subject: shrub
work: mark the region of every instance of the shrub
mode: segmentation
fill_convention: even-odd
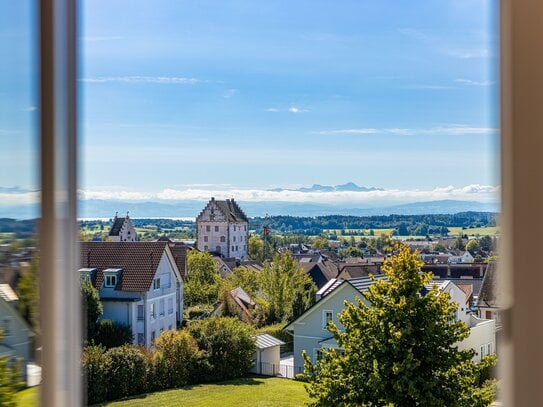
[[[83,349],[82,361],[84,376],[84,380],[86,384],[87,394],[87,403],[90,404],[98,403],[106,400],[107,394],[107,385],[108,379],[107,375],[108,369],[108,359],[105,355],[105,348],[100,346],[90,346]]]
[[[132,330],[126,325],[110,320],[100,320],[96,327],[96,333],[94,339],[94,343],[97,345],[101,345],[108,349],[121,346],[127,344],[131,344],[133,341],[133,337]]]
[[[161,335],[155,342],[156,351],[154,360],[155,372],[155,381],[161,389],[167,388],[180,387],[190,383],[193,379],[195,375],[195,371],[198,367],[198,363],[203,354],[198,348],[196,340],[185,331],[165,331]]]
[[[147,376],[148,367],[146,357],[138,348],[131,346],[123,346],[108,350],[105,355],[109,360],[106,378],[107,376],[108,399],[112,400],[142,393],[146,390]]]
[[[253,359],[256,349],[254,334],[254,329],[235,318],[219,317],[214,317],[196,322],[189,327],[189,332],[197,342],[200,349],[204,351],[204,358],[200,360],[197,374],[195,378],[202,381],[217,381],[235,378],[246,374],[253,363]]]

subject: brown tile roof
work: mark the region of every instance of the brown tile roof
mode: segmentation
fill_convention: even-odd
[[[198,221],[203,214],[206,208],[214,202],[219,209],[226,217],[229,222],[248,222],[248,218],[238,204],[233,199],[220,200],[216,200],[212,198],[197,217],[196,221]]]
[[[103,270],[109,268],[123,268],[122,275],[116,289],[121,291],[140,292],[146,292],[150,288],[159,263],[164,252],[167,248],[167,242],[80,242],[80,268],[86,268],[91,267],[97,269],[96,277],[93,285],[98,289],[101,287],[103,279]]]
[[[175,242],[169,241],[168,243],[170,250],[178,268],[181,275],[184,279],[186,276],[186,263],[187,255],[189,250],[195,250],[194,248],[185,244],[181,242]]]

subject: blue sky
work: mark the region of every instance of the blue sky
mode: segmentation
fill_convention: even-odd
[[[81,53],[81,196],[107,198],[113,192],[137,199],[170,199],[196,196],[201,189],[234,194],[250,191],[249,197],[266,199],[265,190],[276,187],[294,187],[316,183],[333,185],[353,181],[360,185],[381,187],[398,193],[427,192],[476,190],[473,199],[495,198],[498,184],[497,57],[496,12],[494,2],[475,0],[410,1],[397,0],[315,1],[120,1],[90,0],[82,2]],[[0,68],[1,143],[11,151],[0,154],[1,159],[19,163],[28,161],[12,159],[32,148],[32,119],[36,114],[29,73],[16,69],[32,52],[27,33],[18,37],[27,46],[12,51],[18,63]],[[0,173],[0,187],[31,187],[33,174],[22,168],[14,174]],[[2,24],[2,34],[24,32],[19,5]],[[25,95],[13,104],[13,94]],[[9,137],[16,131],[21,137]]]

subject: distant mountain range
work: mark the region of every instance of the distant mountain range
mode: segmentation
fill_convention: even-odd
[[[359,186],[353,182],[349,182],[344,184],[333,186],[322,185],[318,184],[314,184],[310,187],[302,187],[298,189],[287,189],[279,188],[271,189],[268,191],[277,192],[287,191],[308,192],[336,192],[340,191],[359,192],[382,191],[385,189],[380,188]]]

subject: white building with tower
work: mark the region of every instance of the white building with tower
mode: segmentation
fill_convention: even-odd
[[[202,251],[207,251],[215,253],[225,257],[243,259],[247,257],[248,249],[248,218],[239,206],[233,199],[219,200],[212,198],[196,219],[197,233],[197,248]]]
[[[127,212],[126,218],[119,218],[117,212],[116,214],[113,223],[109,232],[109,237],[111,241],[116,242],[133,242],[137,240],[137,233],[131,221]]]

